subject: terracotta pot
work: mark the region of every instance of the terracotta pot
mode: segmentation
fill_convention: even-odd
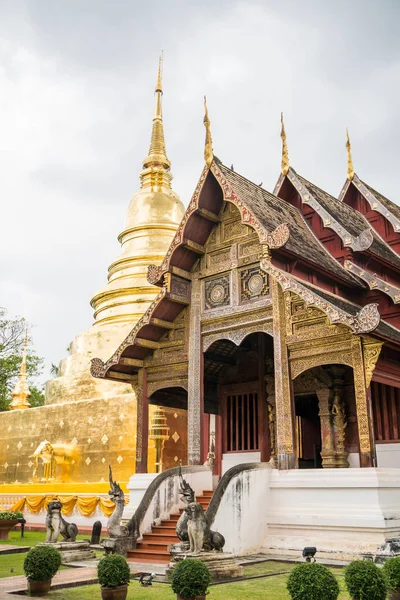
[[[10,520],[0,520],[0,540],[5,540],[9,539],[9,531],[15,527],[18,523],[18,520],[14,519]]]
[[[51,584],[51,580],[45,581],[36,581],[28,579],[28,591],[30,596],[38,597],[39,596],[46,596],[50,590]]]
[[[389,590],[388,595],[389,600],[400,600],[400,588],[396,588],[396,589]]]
[[[128,589],[128,585],[126,584],[121,586],[112,588],[101,587],[101,594],[103,600],[126,600],[127,596]]]

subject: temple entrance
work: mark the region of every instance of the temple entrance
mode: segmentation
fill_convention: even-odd
[[[148,459],[147,472],[161,472],[173,467],[179,466],[180,462],[187,465],[187,390],[179,386],[161,388],[155,391],[150,395],[149,400],[148,447]]]
[[[322,468],[321,449],[321,427],[319,414],[318,399],[315,394],[300,396],[295,398],[296,436],[298,455],[298,468]]]
[[[238,463],[268,461],[271,455],[271,448],[268,415],[268,405],[266,399],[266,377],[273,377],[274,368],[273,353],[273,338],[264,333],[258,332],[247,335],[238,346],[233,341],[222,339],[214,342],[204,353],[204,395],[205,411],[215,415],[215,438],[216,474],[221,475],[232,466]]]

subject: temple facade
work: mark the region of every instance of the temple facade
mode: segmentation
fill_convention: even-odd
[[[148,414],[152,405],[187,411],[188,464],[211,463],[217,476],[239,463],[271,462],[281,470],[301,468],[400,467],[400,215],[400,208],[364,182],[355,174],[348,140],[348,177],[337,199],[299,175],[289,164],[285,130],[282,122],[282,170],[272,194],[223,164],[213,153],[209,118],[206,110],[205,166],[187,209],[161,265],[149,267],[147,278],[160,291],[149,308],[108,360],[92,359],[92,374],[99,379],[122,381],[134,386],[137,396],[136,473],[148,472]]]

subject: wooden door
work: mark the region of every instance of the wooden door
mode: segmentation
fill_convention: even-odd
[[[222,444],[223,448],[223,453],[259,451],[260,447],[259,425],[260,421],[259,390],[258,382],[228,386],[224,386],[222,390],[222,412],[223,434]]]

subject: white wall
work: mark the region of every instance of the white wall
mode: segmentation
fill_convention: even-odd
[[[261,452],[240,452],[238,453],[232,452],[230,453],[223,454],[222,459],[222,476],[226,472],[232,467],[240,464],[253,463],[261,463]]]
[[[270,468],[264,468],[240,472],[230,481],[221,501],[217,514],[211,529],[219,532],[224,536],[226,541],[224,551],[239,554],[257,552],[262,546],[267,533],[267,518],[270,507],[269,502],[269,486]]]
[[[400,468],[400,443],[390,443],[388,444],[376,444],[377,464],[378,467],[387,468]]]

